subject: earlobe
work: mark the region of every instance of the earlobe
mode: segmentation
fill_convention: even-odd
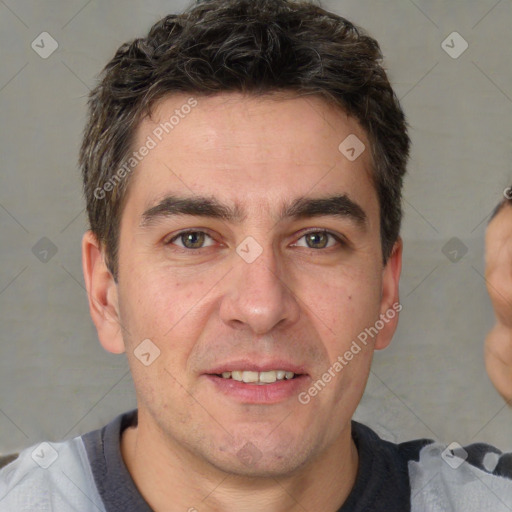
[[[88,297],[90,313],[97,330],[100,342],[106,351],[118,354],[125,351],[119,315],[119,310],[117,290],[117,286],[105,262],[104,251],[95,235],[89,230],[84,235],[82,241],[82,263],[84,276]]]
[[[402,265],[402,256],[403,242],[399,236],[393,247],[393,249],[383,270],[380,319],[384,325],[380,331],[376,339],[375,346],[375,350],[381,350],[385,348],[389,345],[394,334],[398,323],[398,317],[402,307],[399,301],[399,282]]]

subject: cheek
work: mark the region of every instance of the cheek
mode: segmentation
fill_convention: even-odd
[[[160,351],[159,357],[155,360],[156,366],[164,367],[173,373],[184,366],[206,322],[205,296],[211,287],[205,276],[192,278],[179,276],[177,271],[156,272],[148,271],[132,272],[132,277],[120,290],[120,312],[124,328],[124,337],[127,348],[133,353],[144,339],[149,339]]]
[[[170,269],[164,272],[149,270],[141,272],[134,272],[124,294],[132,308],[131,312],[134,317],[147,323],[145,319],[152,320],[151,325],[158,327],[164,327],[171,328],[176,321],[187,314],[205,293],[204,289],[207,285],[201,277],[193,279],[182,277],[176,270]]]
[[[380,299],[381,281],[376,273],[370,269],[366,272],[354,269],[339,271],[336,275],[332,273],[321,277],[317,275],[315,279],[304,282],[299,296],[307,297],[306,304],[325,325],[326,331],[335,336],[340,341],[352,336],[357,336],[361,330],[375,322],[379,315],[380,307]]]

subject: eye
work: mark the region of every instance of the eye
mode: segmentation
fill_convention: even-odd
[[[307,245],[300,245],[303,247],[307,247],[311,249],[323,249],[331,247],[336,244],[332,242],[329,246],[329,237],[336,242],[341,245],[346,245],[340,237],[328,231],[324,230],[317,230],[315,231],[311,231],[303,235],[299,240],[304,239],[306,244]],[[297,242],[294,246],[299,245]]]
[[[203,245],[206,238],[213,240],[212,237],[203,231],[184,231],[165,242],[166,245],[172,244],[176,241],[180,241],[182,245],[178,244],[174,244],[185,249],[200,249],[208,246]]]
[[[293,246],[300,246],[312,249],[324,249],[332,247],[337,243],[342,246],[346,245],[342,238],[326,230],[317,230],[304,233]],[[204,231],[194,230],[190,230],[179,233],[166,241],[164,245],[175,245],[187,250],[202,249],[214,244],[204,245],[206,240],[209,239],[213,242],[213,238]],[[298,242],[303,239],[305,240],[305,245]]]

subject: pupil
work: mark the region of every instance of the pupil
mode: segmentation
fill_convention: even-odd
[[[308,240],[308,245],[310,245],[309,242],[312,242],[313,244],[318,243],[318,239],[319,237],[323,237],[324,239],[324,243],[320,245],[320,247],[324,248],[327,242],[327,238],[325,233],[313,233],[311,234],[310,234],[307,240]],[[315,248],[319,246],[314,247]]]
[[[192,248],[195,248],[200,247],[204,240],[204,234],[199,232],[191,232],[185,235],[184,236],[184,246],[189,247],[191,243]]]

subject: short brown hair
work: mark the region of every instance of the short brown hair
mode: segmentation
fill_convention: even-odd
[[[258,95],[283,90],[303,95],[318,95],[355,117],[366,132],[371,145],[373,181],[379,198],[383,262],[387,261],[399,233],[402,215],[401,193],[410,144],[404,115],[381,64],[382,56],[378,43],[349,21],[307,1],[279,0],[207,0],[195,4],[181,14],[167,16],[154,25],[147,36],[123,44],[103,70],[100,82],[90,95],[88,120],[80,153],[80,160],[90,228],[105,248],[107,266],[117,280],[117,259],[120,219],[129,179],[119,180],[105,199],[97,191],[115,175],[129,156],[137,126],[158,99],[173,93],[209,95],[227,92],[241,92]]]

